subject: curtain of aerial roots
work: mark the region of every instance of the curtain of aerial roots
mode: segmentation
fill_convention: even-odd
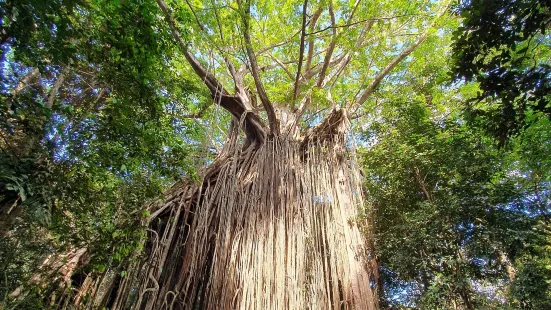
[[[275,137],[256,150],[241,151],[237,149],[221,168],[217,178],[189,191],[201,191],[192,201],[184,202],[189,193],[182,193],[179,203],[173,203],[170,217],[163,223],[157,220],[156,232],[151,231],[153,240],[148,260],[130,268],[127,276],[120,284],[113,308],[167,309],[376,309],[372,271],[368,268],[370,256],[364,240],[355,222],[363,202],[360,177],[355,158],[345,154],[345,140],[342,135],[325,142],[312,142],[303,147],[297,142]]]

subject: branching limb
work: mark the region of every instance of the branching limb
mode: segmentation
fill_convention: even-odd
[[[333,8],[332,1],[330,1],[329,6],[329,11],[331,18],[331,25],[333,30],[332,39],[328,48],[318,80],[316,86],[319,87],[323,87],[330,79],[325,80],[327,75],[334,75],[343,71],[345,66],[347,66],[351,59],[351,55],[348,53],[343,53],[341,56],[334,60],[332,60],[332,55],[334,51],[336,45],[339,40],[346,31],[346,29],[337,35],[337,30],[334,11]],[[350,24],[355,15],[357,9],[361,1],[357,0],[356,1],[350,15],[347,19],[346,23]],[[336,64],[336,70],[330,74],[326,73],[331,63]],[[375,21],[368,21],[366,28],[370,29],[374,22]],[[356,48],[360,48],[357,45],[358,42],[356,42]]]
[[[34,80],[40,75],[40,72],[38,68],[34,68],[31,72],[27,73],[19,82],[16,86],[11,92],[11,97],[7,98],[5,102],[5,106],[10,110],[13,99],[20,93]],[[11,145],[7,143],[5,143],[9,146]]]
[[[349,63],[353,57],[349,54],[347,54],[345,58],[341,61],[339,65],[336,66],[334,70],[333,69],[323,82],[323,85],[327,85],[331,80],[332,82],[329,87],[332,88],[338,79],[340,75],[344,72],[346,67]]]
[[[276,63],[274,64],[265,65],[259,68],[262,71],[270,70],[275,68],[280,65]],[[281,63],[285,65],[294,64],[298,63],[298,60],[288,60],[282,61],[284,60],[279,60]],[[292,80],[294,81],[294,74]]]
[[[172,35],[183,52],[186,59],[194,71],[207,87],[210,91],[214,101],[229,112],[238,119],[243,118],[243,126],[246,136],[250,141],[263,142],[265,138],[265,133],[262,121],[258,116],[247,109],[240,97],[230,95],[220,82],[199,62],[189,50],[178,29],[172,14],[163,0],[156,0],[157,4],[163,12],[171,30]]]
[[[283,62],[274,56],[273,54],[269,53],[269,55],[272,59],[274,61],[282,68],[290,79],[293,80],[294,78],[292,74],[288,69]]]
[[[308,80],[321,72],[322,67],[323,66],[319,63],[315,65],[307,72],[305,72],[303,76],[305,80]],[[334,67],[340,63],[345,57],[347,57],[348,53],[343,53],[338,56],[334,57],[334,59],[330,61],[329,65],[328,66],[329,69]]]
[[[236,70],[234,66],[229,57],[225,56],[224,59],[228,70],[234,82],[235,87],[235,91],[237,95],[242,101],[244,105],[247,110],[252,110],[251,101],[254,98],[250,98],[245,88],[244,83],[244,78],[243,74],[244,72],[240,70]]]
[[[367,99],[376,89],[383,79],[400,63],[409,55],[419,47],[428,37],[437,20],[440,18],[445,11],[445,8],[432,22],[424,33],[411,45],[405,49],[398,55],[389,62],[382,71],[380,71],[377,75],[370,83],[361,93],[359,98],[353,103],[349,109],[352,111],[358,107],[356,106],[362,105]],[[447,5],[444,6],[447,8]]]
[[[350,61],[351,57],[350,53],[342,53],[338,56],[332,57],[337,43],[342,36],[346,31],[337,34],[336,20],[332,0],[329,3],[329,12],[333,31],[331,40],[326,52],[323,63],[321,64],[321,68],[313,69],[317,67],[307,70],[305,79],[307,80],[319,73],[318,78],[316,82],[315,87],[321,88],[325,86],[329,80],[338,78]],[[305,98],[299,107],[299,115],[302,115],[310,103],[310,98]],[[361,1],[360,0],[356,0],[353,8],[347,20],[347,24],[351,22]],[[334,67],[337,69],[328,74],[328,70]],[[310,36],[310,40],[314,39]]]
[[[185,0],[186,3],[190,9],[198,25],[203,32],[205,29],[202,24],[201,24],[199,19],[195,11],[192,6],[189,2],[189,0]],[[215,10],[216,12],[216,9]]]
[[[254,80],[258,95],[265,110],[267,114],[271,133],[273,135],[279,134],[279,124],[272,104],[269,100],[267,95],[264,89],[259,73],[258,65],[255,54],[252,47],[251,39],[249,31],[250,25],[250,2],[247,2],[244,10],[245,12],[241,14],[244,27],[244,35],[246,50],[249,59],[251,72]],[[242,3],[240,0],[238,3],[241,7]]]
[[[251,110],[250,100],[245,89],[243,81],[244,77],[243,76],[243,72],[236,69],[231,60],[227,55],[224,55],[224,60],[227,68],[234,82],[235,91],[242,101],[245,106],[246,110]],[[215,7],[214,12],[215,18],[219,31],[220,40],[224,41],[224,36],[220,19],[217,9]],[[223,53],[224,53],[221,48],[217,48]]]
[[[23,77],[15,88],[12,92],[12,96],[16,96],[17,95],[33,80],[37,77],[40,73],[38,68],[35,68],[29,73]]]
[[[304,83],[312,77],[319,73],[321,69],[321,65],[320,64],[316,64],[309,70],[311,71],[304,71],[301,75],[300,83]],[[274,69],[276,67],[280,65],[276,63],[277,64],[268,64],[263,66],[259,68],[261,72],[262,71]],[[298,64],[298,59],[292,59],[290,60],[280,60],[282,64],[286,65],[293,64]],[[321,50],[314,54],[314,58],[315,57],[325,52],[326,52],[325,48],[324,50]],[[295,80],[295,76],[293,74],[293,81]],[[333,64],[333,62],[332,61],[330,68]]]
[[[428,31],[418,38],[416,42],[404,50],[387,64],[383,70],[379,72],[379,73],[362,92],[360,96],[356,102],[353,106],[362,105],[367,99],[374,91],[381,82],[390,72],[419,46],[429,35],[429,31]]]
[[[322,83],[322,87],[332,80],[334,84],[343,72],[346,67],[352,59],[352,54],[349,52],[345,52],[331,62],[329,67],[333,68],[331,72],[327,74],[328,78],[325,79]],[[369,20],[362,30],[354,45],[354,50],[361,49],[365,42],[365,39],[373,26],[376,20]],[[349,22],[353,17],[359,3],[358,1],[348,20]],[[342,35],[342,33],[338,36]]]
[[[311,98],[312,88],[310,88],[307,93],[303,98],[298,106],[297,110],[298,112],[296,117],[299,119],[307,109],[311,102]],[[334,60],[329,63],[328,68],[331,68],[340,64],[339,68],[343,69],[349,63],[346,60],[351,56],[347,53],[343,53],[335,58]],[[317,67],[313,67],[305,78],[306,79],[310,78],[321,71],[321,68]],[[324,81],[320,87],[322,87],[325,85],[326,79]],[[318,87],[317,85],[314,87]]]
[[[328,68],[331,61],[332,55],[336,45],[338,36],[337,35],[337,29],[334,26],[333,28],[332,38],[325,56],[321,71],[318,77],[316,84],[317,87],[321,87],[326,74]],[[331,20],[331,25],[335,26],[336,22],[333,7],[333,2],[330,0],[329,3],[329,12]]]
[[[293,106],[296,101],[298,94],[299,84],[304,54],[305,44],[306,27],[307,19],[307,8],[308,0],[304,0],[303,6],[302,19],[301,36],[300,43],[299,58],[297,71],[294,85],[293,98]]]
[[[308,42],[308,51],[305,66],[305,72],[307,72],[310,70],[313,57],[314,53],[314,42],[315,38],[314,36],[310,36]],[[310,32],[312,32],[323,10],[320,6],[313,14],[310,20],[309,31]]]
[[[284,41],[268,46],[259,49],[256,53],[256,55],[260,55],[275,48],[283,46],[291,43],[294,37],[301,33],[301,30],[299,30],[293,34],[290,38]]]
[[[179,31],[176,26],[176,24],[172,14],[169,10],[166,4],[163,0],[157,0],[157,3],[165,15],[166,20],[168,21],[171,32],[172,35],[182,50],[186,59],[192,67],[198,76],[202,79],[205,84],[213,94],[221,93],[221,95],[228,95],[227,91],[224,88],[214,76],[204,68],[196,58],[190,53],[188,48]]]

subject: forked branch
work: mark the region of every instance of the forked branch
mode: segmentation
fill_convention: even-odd
[[[305,72],[307,72],[310,70],[313,57],[314,53],[314,42],[315,38],[314,36],[310,36],[308,42],[308,50],[307,57],[305,65]],[[320,6],[313,14],[311,18],[309,28],[309,32],[312,32],[323,10]]]
[[[265,133],[262,121],[254,112],[248,111],[240,97],[230,95],[220,82],[199,62],[189,50],[178,29],[172,14],[163,0],[156,0],[158,5],[163,12],[171,30],[171,34],[176,41],[183,53],[186,59],[194,71],[207,87],[210,91],[214,101],[229,112],[238,119],[243,119],[243,126],[246,136],[250,141],[263,142],[265,138]]]

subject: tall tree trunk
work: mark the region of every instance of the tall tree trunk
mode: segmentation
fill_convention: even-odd
[[[169,309],[377,309],[374,285],[377,281],[374,271],[368,266],[376,266],[368,255],[368,244],[356,225],[358,212],[364,203],[360,176],[353,150],[346,145],[346,118],[342,111],[337,113],[329,127],[322,124],[300,141],[283,136],[274,136],[259,146],[250,145],[246,149],[240,148],[235,134],[228,142],[220,158],[204,171],[204,180],[199,184],[180,184],[153,215],[150,226],[150,241],[146,261],[137,261],[127,269],[127,275],[118,286],[113,308]]]

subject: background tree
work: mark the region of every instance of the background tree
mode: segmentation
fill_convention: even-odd
[[[531,285],[519,284],[519,274],[527,255],[534,261],[547,261],[549,253],[542,249],[547,244],[545,226],[548,208],[535,210],[543,204],[548,205],[547,190],[540,188],[535,191],[533,186],[523,182],[541,182],[528,176],[517,177],[527,173],[510,164],[510,158],[519,155],[515,152],[506,154],[493,148],[493,139],[484,136],[482,129],[475,130],[458,123],[458,114],[440,118],[434,116],[424,102],[397,102],[388,114],[369,130],[370,135],[375,135],[381,140],[364,154],[369,196],[374,208],[375,245],[380,266],[381,284],[387,288],[385,298],[387,303],[413,306],[454,308],[458,306],[467,308],[500,307],[505,299],[514,307],[517,296],[523,296],[510,290],[517,285],[523,286],[520,291],[541,286],[543,290],[520,298],[530,303],[548,300],[547,272],[542,269],[531,278]]]
[[[530,114],[538,112],[549,116],[551,112],[549,105],[550,80],[551,68],[549,64],[549,37],[546,33],[551,24],[551,1],[518,0],[512,1],[475,0],[462,2],[456,9],[463,19],[462,25],[455,33],[452,74],[456,80],[475,81],[480,84],[480,94],[471,101],[470,109],[473,117],[482,117],[487,127],[499,140],[503,146],[508,136],[516,133],[525,126],[530,124]]]
[[[472,114],[462,109],[466,102],[477,98],[478,86],[473,84],[463,84],[451,88],[444,82],[451,66],[455,65],[450,59],[452,54],[446,44],[434,46],[428,42],[424,47],[434,52],[428,65],[419,64],[409,69],[407,77],[401,78],[400,88],[383,88],[378,91],[383,94],[371,122],[363,125],[363,133],[367,146],[362,155],[367,181],[368,199],[373,206],[375,246],[379,264],[383,305],[429,308],[546,308],[549,301],[549,270],[544,267],[549,258],[547,225],[549,210],[549,172],[543,172],[548,155],[548,118],[531,112],[530,126],[521,130],[509,140],[508,148],[498,150],[494,148],[494,139],[486,134],[488,122],[470,122]],[[529,160],[534,166],[526,165]]]

